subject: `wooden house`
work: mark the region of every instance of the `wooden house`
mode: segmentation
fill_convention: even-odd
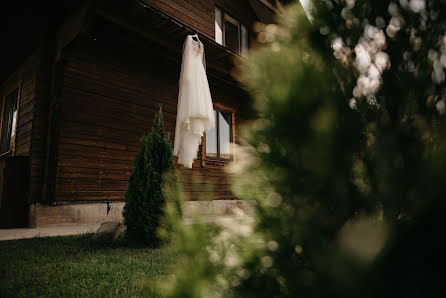
[[[0,227],[31,226],[70,223],[84,224],[120,219],[126,190],[141,136],[149,132],[155,114],[162,105],[166,127],[173,139],[175,126],[179,76],[183,43],[187,35],[197,33],[204,44],[209,84],[218,121],[216,130],[207,133],[192,169],[179,168],[183,175],[183,187],[189,199],[194,200],[203,195],[227,202],[235,202],[225,169],[233,157],[230,144],[237,141],[238,128],[250,114],[250,98],[231,73],[235,62],[244,57],[256,42],[252,27],[255,22],[271,23],[275,12],[276,1],[258,0],[114,0],[81,1],[66,0],[43,4],[39,1],[16,1],[14,6],[2,9],[2,36],[6,42],[2,46],[0,77],[1,122],[0,143]]]

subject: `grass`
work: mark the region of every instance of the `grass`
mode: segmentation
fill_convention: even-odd
[[[150,297],[159,296],[159,284],[168,277],[174,264],[178,257],[171,248],[152,249],[141,247],[127,247],[123,243],[108,247],[98,247],[90,243],[91,235],[87,235],[67,237],[39,238],[0,242],[0,297],[53,297],[57,296],[70,297],[84,297],[88,296],[103,297],[132,297],[139,296]]]

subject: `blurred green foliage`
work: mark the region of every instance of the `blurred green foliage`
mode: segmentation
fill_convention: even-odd
[[[253,53],[241,70],[241,79],[253,98],[258,119],[246,127],[233,169],[235,177],[233,190],[239,198],[253,202],[253,220],[240,216],[231,223],[220,222],[208,232],[201,225],[183,226],[179,246],[187,257],[169,291],[172,297],[388,297],[439,297],[445,290],[441,273],[446,265],[442,238],[446,168],[444,117],[445,107],[444,69],[446,65],[446,1],[385,1],[321,0],[313,2],[310,22],[298,3],[282,10],[277,24],[258,25],[258,39],[265,44]]]

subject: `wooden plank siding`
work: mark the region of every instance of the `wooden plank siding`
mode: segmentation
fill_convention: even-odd
[[[214,14],[212,3],[210,1],[184,0],[169,0],[147,1],[144,2],[150,3],[172,17],[192,27],[208,37],[212,38],[214,34],[214,20],[212,17]]]
[[[38,62],[38,52],[36,51],[25,59],[21,65],[17,67],[16,71],[9,76],[0,86],[0,99],[4,94],[9,92],[8,90],[19,88],[18,109],[18,113],[16,127],[15,144],[12,152],[4,156],[12,156],[18,160],[26,158],[24,162],[31,164],[32,160],[32,150],[33,122],[33,116],[35,108],[36,96],[36,70]],[[15,168],[21,173],[14,178],[13,182],[22,183],[23,191],[23,199],[30,202],[30,180],[28,180],[31,170],[31,166],[24,166],[24,169]],[[17,214],[13,216],[27,216],[23,214]]]
[[[29,156],[31,148],[30,149],[31,143],[32,121],[35,101],[35,96],[36,74],[35,70],[36,62],[36,55],[33,55],[26,59],[23,63],[7,80],[0,85],[0,99],[3,99],[4,95],[10,91],[12,91],[16,88],[19,88],[18,113],[14,150],[13,155],[16,156]]]
[[[241,22],[250,27],[257,18],[254,14],[248,2],[249,1],[231,0],[143,0],[143,2],[157,8],[168,15],[183,23],[188,25],[202,34],[212,39],[215,39],[215,8],[216,6],[222,9]]]
[[[35,73],[28,73],[24,75],[23,83],[21,93],[20,105],[18,118],[17,131],[15,147],[15,156],[29,156],[30,154],[31,143],[32,121],[33,112],[35,100]]]
[[[173,142],[175,130],[178,89],[178,79],[181,65],[177,59],[168,59],[157,49],[136,49],[127,45],[125,40],[114,40],[114,46],[103,40],[95,44],[79,42],[65,50],[63,54],[64,62],[61,115],[58,141],[55,201],[88,201],[123,200],[133,167],[133,161],[139,149],[139,138],[151,130],[154,116],[162,104],[166,130],[170,133]],[[225,163],[212,162],[201,168],[201,159],[194,161],[193,170],[178,167],[183,178],[182,184],[189,199],[197,199],[202,196],[211,197],[215,199],[235,199],[230,190],[230,179],[224,169]],[[236,121],[242,120],[249,104],[246,94],[240,89],[213,79],[209,79],[214,102],[235,112]],[[136,53],[144,50],[143,56]]]
[[[175,20],[166,32],[155,26],[151,31],[145,26],[130,34],[126,27],[119,23],[115,24],[118,28],[108,31],[108,21],[113,22],[112,14],[95,27],[98,16],[92,11],[91,17],[75,40],[66,45],[60,54],[54,50],[56,43],[54,31],[49,32],[42,51],[42,46],[7,80],[0,85],[0,93],[12,84],[21,83],[14,156],[30,156],[29,202],[48,203],[66,201],[123,200],[133,165],[133,161],[139,149],[139,138],[151,130],[154,115],[162,104],[166,128],[173,142],[175,126],[182,39],[170,40],[169,32],[183,32],[184,36],[191,33],[180,26],[175,27],[178,22],[196,30],[202,35],[214,40],[215,6],[219,7],[248,26],[257,20],[247,1],[227,0],[141,0]],[[214,102],[217,106],[235,112],[236,130],[245,117],[249,104],[247,96],[230,76],[233,56],[221,50],[219,45],[210,45],[205,49],[212,49],[216,55],[206,55],[208,77]],[[194,162],[194,169],[190,170],[178,167],[184,180],[182,184],[190,199],[197,199],[202,195],[220,199],[230,199],[235,198],[229,189],[230,181],[224,170],[227,163],[212,162],[204,163],[199,159]],[[63,61],[61,96],[61,105],[55,98],[53,87],[56,81],[53,67]],[[146,10],[140,6],[142,12],[139,21],[145,17]],[[200,147],[199,158],[203,155]]]

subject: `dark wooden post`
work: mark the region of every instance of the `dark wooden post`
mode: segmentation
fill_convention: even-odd
[[[47,156],[47,142],[48,130],[49,108],[53,92],[56,51],[56,17],[53,13],[53,9],[48,9],[44,17],[42,28],[39,63],[37,71],[36,86],[36,102],[34,114],[33,126],[32,163],[34,167],[38,167],[41,174],[39,179],[35,176],[33,183],[37,189],[38,185],[41,191],[40,195],[34,193],[33,195],[39,197],[31,198],[35,201],[48,202],[47,192],[46,194],[47,173],[48,169],[46,164]]]
[[[55,198],[55,193],[58,159],[57,155],[60,126],[60,117],[63,94],[64,61],[61,53],[63,48],[77,36],[80,31],[93,1],[85,0],[79,3],[75,10],[68,12],[63,11],[60,7],[52,7],[47,18],[49,20],[46,24],[44,32],[42,36],[40,64],[38,76],[38,87],[37,113],[39,114],[40,138],[40,147],[41,151],[37,155],[41,163],[41,191],[40,202],[52,202]],[[61,13],[64,17],[60,18]]]
[[[55,67],[53,83],[53,89],[48,108],[48,118],[44,166],[44,173],[42,181],[43,185],[42,190],[42,199],[48,202],[54,201],[55,193],[56,179],[58,159],[57,152],[58,152],[57,148],[58,144],[60,127],[60,117],[63,94],[63,79],[64,61],[62,60],[56,63]]]

